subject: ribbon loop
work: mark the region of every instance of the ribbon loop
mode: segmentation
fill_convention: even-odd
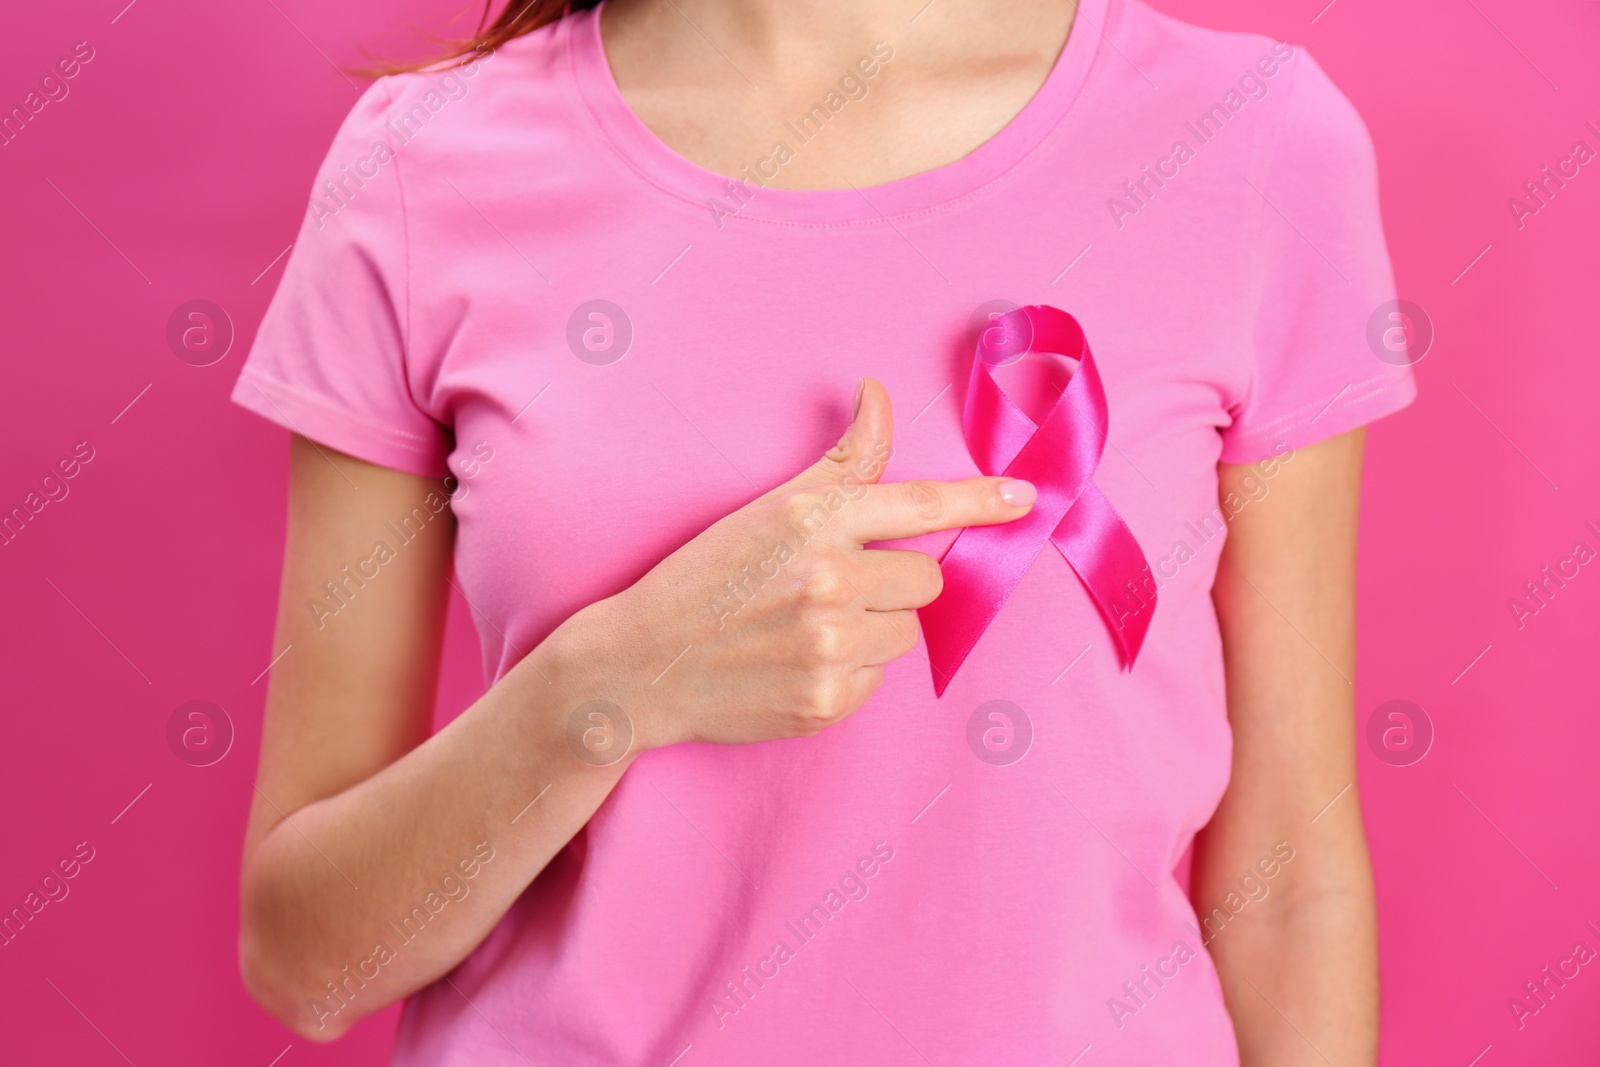
[[[1130,669],[1141,648],[1156,604],[1155,584],[1145,557],[1130,529],[1092,479],[1104,451],[1108,429],[1108,407],[1103,385],[1080,325],[1070,314],[1048,305],[1032,305],[997,316],[981,336],[974,357],[963,417],[963,432],[970,454],[983,474],[1022,478],[1035,484],[1039,495],[1029,514],[1006,525],[964,528],[941,560],[945,583],[940,597],[919,611],[938,696],[945,688],[1048,541],[1076,572],[1109,628],[1124,668]],[[1041,422],[1035,423],[995,381],[991,367],[1013,362],[1029,352],[1064,356],[1078,365]]]

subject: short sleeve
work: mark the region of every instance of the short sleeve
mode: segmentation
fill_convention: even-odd
[[[425,412],[407,361],[408,277],[405,207],[393,139],[386,125],[391,94],[382,80],[367,90],[340,128],[315,181],[307,212],[281,279],[232,394],[232,401],[294,432],[367,461],[416,474],[443,478],[452,441],[449,429]]]
[[[1231,411],[1233,422],[1223,430],[1222,462],[1246,464],[1287,448],[1299,448],[1356,428],[1406,406],[1417,395],[1412,368],[1380,358],[1368,339],[1368,325],[1396,295],[1379,211],[1376,160],[1371,138],[1355,109],[1304,49],[1299,49],[1275,142],[1257,188],[1245,192],[1261,201],[1257,246],[1259,297],[1255,316],[1252,379],[1247,393]]]

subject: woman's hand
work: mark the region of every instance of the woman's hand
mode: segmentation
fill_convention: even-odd
[[[607,664],[592,697],[613,702],[632,723],[635,750],[687,741],[741,743],[814,734],[857,710],[882,682],[883,664],[912,650],[920,634],[915,609],[932,602],[943,586],[938,563],[920,551],[863,548],[869,542],[900,539],[951,528],[1009,522],[1027,513],[1036,495],[1032,484],[993,476],[954,482],[913,481],[877,484],[892,451],[892,417],[886,389],[868,378],[861,385],[855,418],[837,445],[795,478],[722,519],[663,561],[630,588],[575,615],[555,635],[589,662]]]

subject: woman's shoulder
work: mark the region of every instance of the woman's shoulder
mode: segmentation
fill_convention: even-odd
[[[421,69],[381,76],[368,86],[343,119],[330,147],[317,185],[330,178],[338,183],[344,164],[369,178],[377,167],[391,171],[408,198],[444,186],[439,176],[453,180],[474,173],[503,173],[507,166],[526,166],[530,158],[558,168],[584,134],[581,99],[574,84],[568,50],[568,20],[561,20],[487,50]]]
[[[1268,121],[1248,123],[1258,138],[1276,139],[1285,134],[1324,141],[1337,152],[1361,149],[1367,140],[1366,128],[1347,97],[1305,46],[1263,34],[1199,26],[1155,9],[1143,0],[1111,0],[1105,38],[1114,49],[1105,62],[1125,67],[1123,77],[1154,98],[1145,114],[1171,114],[1189,123],[1199,123],[1206,134],[1243,112],[1256,112]]]
[[[1144,0],[1108,0],[1107,37],[1135,66],[1158,85],[1163,83],[1153,75],[1157,71],[1181,78],[1199,76],[1237,76],[1241,68],[1254,68],[1261,57],[1275,57],[1278,63],[1293,62],[1292,54],[1302,49],[1261,33],[1220,29],[1191,23],[1153,7]]]
[[[507,41],[494,48],[477,51],[421,69],[382,76],[363,94],[355,109],[388,122],[401,123],[413,134],[430,123],[431,117],[448,111],[485,113],[513,97],[520,101],[546,98],[566,92],[571,69],[566,61],[566,27],[564,19]],[[472,108],[455,106],[477,98]]]

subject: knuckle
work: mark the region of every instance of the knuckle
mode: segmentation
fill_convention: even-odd
[[[786,494],[778,503],[778,514],[781,521],[790,526],[797,526],[804,522],[806,516],[820,506],[820,500],[815,493],[803,489]]]
[[[813,732],[818,732],[841,721],[849,715],[850,709],[844,687],[835,675],[817,683],[812,694],[812,712],[811,721],[814,727]]]
[[[820,562],[809,569],[799,586],[798,596],[802,604],[813,608],[828,609],[839,607],[849,602],[853,592],[847,577],[836,563]]]
[[[828,716],[819,713],[807,719],[803,732],[803,736],[815,736],[834,724],[835,720]]]
[[[942,519],[947,509],[943,495],[933,483],[925,480],[914,480],[902,483],[907,503],[915,517],[921,522],[928,525],[935,525]]]
[[[806,660],[811,664],[829,666],[843,662],[847,655],[850,644],[849,637],[844,626],[831,620],[815,620],[807,629],[805,647]]]
[[[808,680],[795,702],[794,715],[798,731],[805,736],[813,736],[839,720],[833,688],[825,679],[819,676]]]

